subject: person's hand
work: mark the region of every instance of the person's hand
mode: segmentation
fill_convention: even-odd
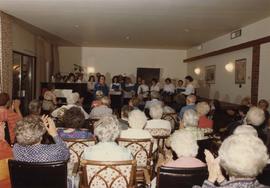
[[[19,110],[21,102],[19,102],[21,101],[17,99],[13,101],[13,107],[15,111]]]
[[[0,122],[0,141],[3,140],[5,140],[5,130],[4,132],[5,127],[5,123],[4,122]]]
[[[57,136],[57,129],[56,129],[54,121],[49,117],[44,115],[41,117],[41,118],[48,133],[50,135],[53,137]]]
[[[221,172],[220,173],[220,168],[218,162],[220,161],[216,160],[215,159],[214,157],[209,150],[205,150],[206,161],[208,169],[209,174],[208,178],[208,182],[209,181],[213,183],[216,182]]]

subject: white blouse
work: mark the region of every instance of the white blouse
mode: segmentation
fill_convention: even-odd
[[[163,91],[169,93],[174,93],[175,92],[175,88],[174,84],[170,83],[171,84],[165,84],[163,88]]]

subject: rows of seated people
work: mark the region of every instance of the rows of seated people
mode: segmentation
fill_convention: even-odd
[[[169,100],[155,92],[145,101],[139,97],[132,97],[126,105],[122,107],[121,114],[118,118],[111,108],[111,99],[103,95],[97,96],[92,105],[92,111],[88,114],[80,105],[80,97],[77,93],[73,93],[67,98],[68,104],[56,109],[51,109],[50,116],[41,114],[43,103],[37,100],[31,101],[29,105],[29,115],[23,118],[20,112],[20,101],[16,100],[12,101],[7,93],[0,93],[0,138],[1,142],[0,149],[0,159],[13,158],[18,161],[33,162],[69,161],[69,169],[73,170],[75,165],[71,163],[71,152],[67,144],[67,140],[95,139],[95,144],[84,148],[80,156],[81,164],[77,172],[81,174],[81,170],[88,161],[118,161],[137,160],[137,170],[140,165],[138,160],[133,154],[132,149],[120,144],[120,139],[141,140],[149,139],[152,143],[149,163],[153,168],[149,169],[153,188],[159,183],[156,177],[157,168],[164,166],[176,168],[185,168],[208,167],[208,178],[200,185],[194,185],[194,187],[268,187],[259,183],[256,179],[257,175],[262,172],[268,161],[269,131],[268,103],[264,100],[259,101],[258,106],[252,106],[247,98],[243,101],[243,105],[236,110],[223,109],[217,100],[209,102],[203,101],[197,102],[197,98],[194,94],[181,98],[182,106],[177,111]],[[205,147],[209,149],[203,150],[204,156],[199,158],[200,146],[200,141],[212,139],[216,147]],[[10,187],[9,178],[0,178],[0,187]],[[165,139],[165,147],[159,145],[158,138]]]

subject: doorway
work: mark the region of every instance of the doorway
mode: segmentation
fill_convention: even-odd
[[[160,69],[158,68],[137,68],[137,78],[140,77],[145,80],[146,84],[151,85],[151,82],[153,78],[157,79],[159,82],[160,76]]]
[[[31,56],[18,52],[13,51],[13,81],[12,98],[15,99],[20,99],[21,101],[21,110],[23,115],[27,115],[28,113],[28,103],[35,98],[36,82],[36,58],[33,56]]]

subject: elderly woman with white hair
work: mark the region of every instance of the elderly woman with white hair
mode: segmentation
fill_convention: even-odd
[[[263,130],[264,126],[263,125],[265,118],[265,114],[263,110],[257,107],[251,107],[249,111],[248,111],[245,119],[244,120],[244,124],[249,125],[250,125],[256,129],[258,134],[258,137],[262,139],[265,143],[267,139],[267,137]]]
[[[145,130],[148,130],[151,134],[153,136],[163,136],[170,135],[171,131],[171,125],[169,121],[161,119],[163,114],[163,110],[162,106],[158,105],[157,105],[150,107],[150,115],[152,119],[147,121],[147,123],[145,127]]]
[[[101,104],[96,106],[91,110],[90,114],[90,118],[93,119],[99,119],[106,116],[112,116],[113,112],[113,110],[109,107],[111,103],[111,101],[109,97],[105,96],[101,98],[100,101]]]
[[[118,137],[120,133],[120,130],[118,121],[115,117],[111,116],[106,116],[108,117],[102,117],[99,121],[95,122],[94,127],[95,127],[94,132],[94,133],[97,137],[99,141],[99,143],[94,146],[85,149],[83,158],[87,160],[108,161],[116,161],[129,160],[133,159],[133,158],[130,152],[125,148],[118,145],[115,141]]]
[[[217,187],[232,188],[237,188],[241,187],[246,188],[263,188],[270,187],[262,185],[256,180],[256,176],[261,173],[263,169],[267,164],[269,157],[267,153],[267,148],[259,138],[255,136],[251,135],[243,134],[238,135],[233,135],[227,138],[222,144],[219,150],[219,157],[215,159],[211,153],[207,149],[205,152],[206,158],[209,174],[208,179],[203,183],[202,188],[213,188]],[[225,170],[229,178],[227,181],[221,173],[221,167]],[[196,188],[199,186],[194,186],[192,187]],[[216,186],[217,183],[220,186]]]
[[[196,110],[199,116],[199,120],[198,127],[201,128],[208,128],[212,129],[213,127],[213,121],[210,119],[208,119],[207,114],[209,113],[210,109],[210,107],[208,103],[206,102],[199,102],[196,106]]]
[[[89,119],[89,115],[86,111],[82,108],[83,107],[77,104],[79,101],[80,97],[79,93],[75,92],[76,93],[71,93],[71,94],[67,96],[67,105],[64,105],[59,108],[58,108],[51,113],[52,116],[54,117],[58,117],[58,118],[63,116],[64,115],[64,111],[69,109],[73,107],[77,107],[80,108],[84,115],[85,120],[86,119]]]
[[[177,131],[173,134],[172,135],[170,139],[171,141],[171,147],[173,151],[177,154],[178,159],[174,161],[170,161],[163,166],[173,167],[190,168],[200,167],[205,166],[205,163],[204,163],[198,159],[194,158],[196,157],[198,152],[198,147],[199,149],[197,142],[194,138],[192,134],[190,132],[183,130],[179,131]]]
[[[126,130],[121,131],[120,137],[123,138],[140,139],[145,139],[152,138],[151,134],[146,130],[144,130],[144,128],[147,122],[147,119],[145,115],[142,111],[138,110],[134,110],[130,112],[128,118],[129,128]]]
[[[242,126],[238,126],[234,131],[233,135],[243,135],[241,134],[249,135],[258,136],[258,134],[256,130],[256,129],[249,125],[240,125]]]
[[[198,127],[199,116],[198,115],[194,110],[188,109],[190,110],[186,110],[183,116],[183,118],[180,123],[180,129],[183,129],[191,133],[196,140],[200,140],[204,139],[204,135],[203,131],[199,128]]]

